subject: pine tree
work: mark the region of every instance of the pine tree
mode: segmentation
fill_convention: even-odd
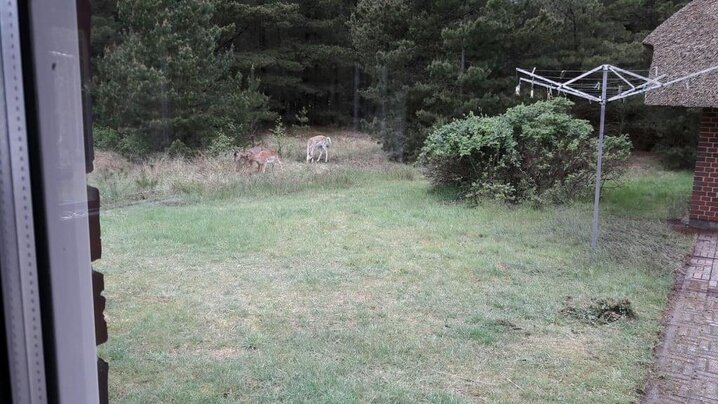
[[[117,5],[118,22],[122,29],[116,44],[107,49],[104,56],[98,61],[95,92],[97,120],[99,124],[117,130],[121,140],[120,148],[130,154],[141,154],[166,148],[177,140],[191,147],[205,146],[217,130],[248,132],[253,124],[247,115],[265,112],[267,100],[257,89],[256,78],[250,77],[248,89],[242,85],[242,74],[231,73],[232,53],[215,51],[223,30],[212,22],[215,10],[213,3],[201,0],[153,0],[121,0]]]
[[[219,50],[233,49],[235,53],[234,68],[244,72],[254,67],[262,80],[261,89],[272,98],[272,108],[291,121],[302,109],[306,109],[313,124],[336,123],[346,123],[351,115],[353,66],[356,61],[345,24],[352,6],[351,1],[343,0],[310,1],[310,0],[289,2],[279,1],[232,1],[223,3],[217,16],[219,23],[230,28],[220,42]]]
[[[516,67],[551,69],[587,69],[607,62],[630,68],[647,68],[651,52],[640,43],[650,31],[680,8],[687,0],[179,0],[98,0],[93,2],[93,50],[95,73],[94,89],[96,122],[114,134],[127,152],[161,150],[177,140],[191,147],[204,147],[218,131],[243,144],[256,129],[269,127],[278,115],[291,125],[299,115],[311,125],[323,124],[358,125],[360,116],[366,120],[394,160],[414,159],[432,126],[469,114],[499,114],[522,100],[513,96]],[[608,130],[630,134],[640,147],[649,148],[660,138],[677,140],[671,133],[685,120],[674,111],[649,110],[637,98],[609,109]],[[596,119],[593,106],[577,102],[574,112],[583,118]]]

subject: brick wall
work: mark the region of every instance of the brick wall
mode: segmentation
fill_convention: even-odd
[[[718,228],[718,109],[704,109],[702,114],[693,189],[690,207],[690,223],[700,227],[711,227]]]

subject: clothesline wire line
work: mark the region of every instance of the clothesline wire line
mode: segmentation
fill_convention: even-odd
[[[565,75],[564,76],[558,75],[548,75],[537,73],[535,75],[545,78],[554,79],[571,80],[569,79],[590,80],[602,80],[601,74],[593,74],[588,76],[582,77],[579,75],[571,75],[573,76]],[[640,81],[643,80],[632,76],[625,76],[624,74],[624,78],[628,80]],[[614,75],[608,76],[608,80],[622,80],[622,78]],[[517,73],[515,76],[523,76]]]
[[[537,69],[534,73],[538,74],[542,72],[546,72],[551,73],[549,72],[559,73],[563,72],[570,73],[570,72],[575,73],[584,73],[588,71],[589,71],[589,69],[579,70],[554,70],[540,69],[542,70]],[[623,69],[623,70],[636,73],[641,72],[650,72],[650,70],[648,69]]]
[[[573,77],[548,76],[543,75],[541,77],[546,78],[554,80],[558,79],[563,80],[567,80],[565,81],[572,79]],[[584,77],[586,78],[581,78],[576,81],[600,81],[603,79],[599,77]],[[624,82],[624,80],[620,78],[616,77],[615,77],[608,78],[608,81],[619,81]],[[637,82],[641,80],[635,79],[633,80]]]

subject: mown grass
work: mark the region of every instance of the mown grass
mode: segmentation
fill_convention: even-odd
[[[629,402],[636,399],[648,366],[674,272],[691,239],[671,232],[661,220],[672,209],[669,205],[685,188],[686,176],[641,171],[619,187],[606,191],[600,250],[593,254],[588,247],[591,205],[588,201],[570,207],[538,209],[488,204],[470,208],[430,189],[426,181],[402,168],[396,171],[328,164],[322,167],[330,178],[347,176],[347,181],[314,182],[299,176],[304,185],[276,192],[260,181],[278,181],[272,175],[256,176],[257,186],[165,202],[113,209],[103,212],[103,258],[96,267],[105,273],[109,342],[101,347],[101,355],[110,362],[111,399],[115,402],[475,402]],[[595,326],[568,317],[561,313],[568,296],[577,301],[599,298],[629,298],[639,319]],[[647,204],[644,199],[625,196],[654,186],[671,191]]]
[[[692,187],[693,173],[689,171],[664,171],[654,160],[648,160],[642,164],[632,166],[628,173],[619,181],[618,186],[610,184],[604,195],[603,201],[609,213],[637,218],[664,219],[680,219],[687,211]]]

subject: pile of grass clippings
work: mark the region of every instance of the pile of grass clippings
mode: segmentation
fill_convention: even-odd
[[[585,323],[596,325],[607,324],[626,319],[633,320],[638,317],[632,307],[630,300],[624,298],[619,300],[613,299],[592,299],[586,303],[577,302],[569,296],[564,303],[564,308],[560,311],[564,314]]]

